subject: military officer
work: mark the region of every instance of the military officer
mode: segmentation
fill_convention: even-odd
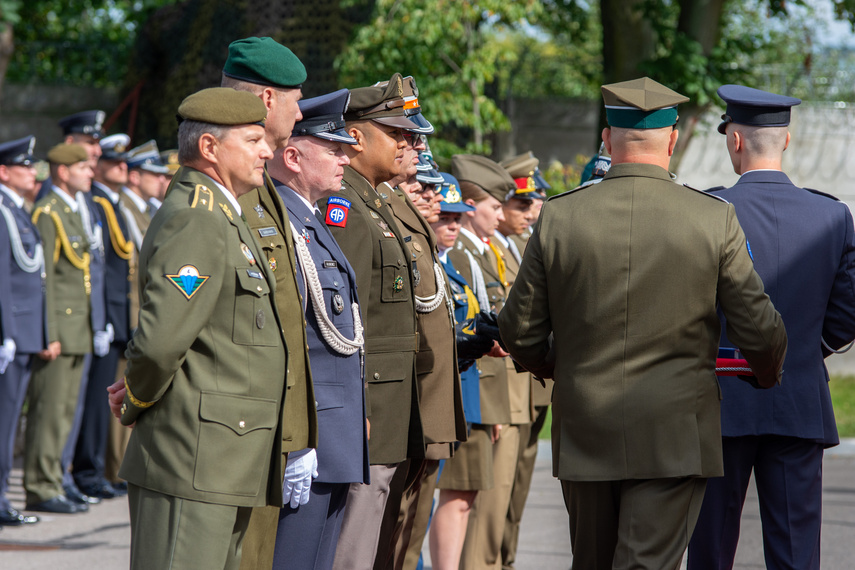
[[[238,568],[242,541],[252,507],[281,503],[279,440],[281,436],[280,411],[285,388],[285,360],[282,325],[273,300],[274,279],[243,216],[237,197],[264,183],[264,162],[273,155],[264,138],[265,107],[254,95],[225,88],[211,88],[186,97],[179,108],[179,151],[183,168],[176,175],[170,192],[144,240],[139,262],[141,301],[139,325],[127,348],[128,363],[124,385],[110,396],[111,406],[125,425],[135,425],[119,475],[129,482],[132,568]]]
[[[277,569],[328,569],[332,567],[350,482],[369,483],[368,449],[362,372],[363,330],[353,270],[321,218],[315,202],[340,191],[343,167],[350,162],[340,146],[357,142],[345,132],[343,115],[349,96],[346,88],[336,92],[299,102],[302,116],[285,148],[277,150],[268,166],[273,181],[288,210],[291,225],[289,235],[294,241],[297,258],[297,279],[304,302],[311,369],[318,414],[318,448],[289,453],[290,470],[286,471],[287,497],[280,513],[273,567]]]
[[[689,99],[647,78],[602,86],[609,126],[602,131],[604,142],[612,157],[612,166],[602,182],[548,199],[529,244],[514,286],[498,319],[502,337],[515,360],[539,377],[556,377],[553,404],[553,473],[560,479],[568,512],[574,568],[678,568],[698,516],[707,477],[722,475],[718,387],[714,375],[720,325],[715,311],[717,303],[728,319],[728,336],[742,349],[756,375],[755,385],[768,388],[779,382],[787,343],[783,323],[771,303],[755,270],[732,205],[707,194],[673,183],[667,170],[677,137],[677,105]]]
[[[0,144],[0,343],[0,463],[0,526],[14,526],[39,522],[38,517],[23,515],[13,508],[7,496],[8,478],[12,468],[15,434],[35,357],[49,357],[46,347],[46,318],[43,279],[45,269],[43,251],[38,232],[24,208],[24,196],[35,187],[35,174],[33,150],[36,138],[30,136]]]
[[[344,149],[352,163],[345,167],[342,191],[322,205],[326,222],[355,271],[365,326],[365,376],[367,383],[367,411],[371,426],[369,449],[371,465],[371,485],[351,484],[334,567],[341,569],[369,569],[373,567],[383,515],[392,479],[399,465],[407,459],[424,457],[424,442],[415,373],[415,356],[418,340],[409,249],[399,226],[381,193],[388,193],[383,183],[400,175],[405,157],[405,130],[419,127],[405,116],[402,77],[396,73],[386,85],[352,89],[350,105],[345,116],[347,132],[358,142]]]
[[[552,395],[552,379],[534,381],[528,376],[528,382],[513,385],[519,389],[510,391],[512,423],[517,423],[520,434],[517,467],[504,529],[501,554],[503,568],[512,568],[515,560],[518,541],[519,527],[531,483],[538,447],[538,436],[545,422]],[[546,191],[550,188],[540,173],[538,160],[530,151],[499,163],[516,182],[516,191],[503,205],[504,219],[495,233],[496,243],[506,263],[508,284],[512,286],[519,269],[529,229],[536,220]],[[530,422],[522,421],[530,405],[533,414]],[[508,376],[518,374],[513,368],[509,367]],[[509,358],[507,362],[514,366]]]
[[[285,454],[317,446],[317,418],[307,352],[307,338],[302,316],[302,305],[297,284],[293,241],[289,238],[290,222],[287,211],[269,176],[265,176],[265,184],[241,196],[239,201],[246,212],[247,222],[263,250],[264,258],[276,281],[276,302],[280,315],[294,320],[285,328],[285,349],[287,353],[287,394],[282,410],[281,464],[284,470],[287,463]],[[305,67],[291,50],[268,37],[236,40],[229,45],[229,55],[223,67],[221,85],[254,94],[264,102],[268,112],[264,136],[273,151],[283,147],[291,135],[295,121],[301,118],[298,102],[302,94],[301,87],[307,76]],[[272,563],[274,539],[281,504],[268,508],[261,508],[253,510],[240,568],[269,568]],[[284,477],[284,471],[279,477],[280,488]]]
[[[734,379],[721,377],[724,477],[709,480],[696,534],[689,547],[689,569],[732,568],[738,540],[741,512],[752,471],[758,491],[766,565],[771,568],[820,569],[820,534],[822,518],[822,462],[824,450],[839,443],[823,357],[855,339],[855,239],[850,209],[831,195],[795,186],[781,169],[783,154],[789,144],[791,108],[801,100],[737,85],[724,85],[717,92],[728,105],[718,132],[724,133],[733,168],[740,178],[733,187],[714,192],[734,205],[750,245],[756,269],[784,321],[790,341],[781,388],[767,393],[744,388]],[[721,344],[730,348],[734,340],[722,335]]]
[[[24,477],[28,508],[47,512],[74,513],[88,510],[86,502],[73,502],[66,498],[63,487],[62,452],[71,432],[86,358],[93,351],[93,334],[90,298],[92,291],[90,258],[100,245],[100,236],[94,235],[88,217],[88,207],[81,194],[89,189],[93,175],[86,149],[74,143],[63,143],[52,148],[47,157],[51,167],[52,192],[37,203],[33,216],[44,246],[49,359],[35,361],[29,388]]]
[[[87,152],[88,160],[92,169],[96,167],[101,151],[99,140],[104,136],[103,125],[106,115],[102,110],[81,111],[65,117],[58,121],[58,126],[62,129],[63,143],[73,143],[81,145]],[[36,201],[40,200],[50,193],[53,183],[49,176],[41,186],[37,195]]]
[[[164,185],[170,170],[168,166],[163,163],[155,141],[151,140],[129,151],[127,157],[128,172],[127,195],[135,207],[131,209],[143,234],[156,210],[151,201],[162,195]]]
[[[81,425],[72,462],[72,472],[76,486],[84,495],[101,498],[111,498],[124,493],[123,489],[115,489],[105,478],[105,461],[110,411],[104,400],[104,390],[115,382],[120,358],[130,337],[130,297],[129,265],[134,249],[134,244],[128,229],[127,218],[131,216],[119,201],[122,186],[127,182],[127,167],[124,156],[131,138],[125,134],[115,134],[99,140],[102,150],[95,171],[91,191],[97,211],[104,223],[105,276],[104,299],[107,325],[114,333],[106,354],[93,356],[88,372]]]

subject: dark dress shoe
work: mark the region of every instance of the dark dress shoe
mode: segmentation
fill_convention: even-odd
[[[65,486],[64,489],[66,498],[71,502],[82,505],[97,504],[101,502],[100,498],[87,495],[83,493],[75,486]]]
[[[122,496],[128,494],[128,484],[124,480],[119,482],[111,482],[110,484],[114,490],[118,495]]]
[[[64,514],[71,514],[88,511],[88,505],[84,504],[76,504],[72,502],[65,497],[61,495],[39,503],[26,505],[26,510],[42,512],[46,512]]]
[[[35,516],[30,516],[24,515],[12,508],[0,510],[0,526],[18,526],[37,523],[40,519]]]
[[[96,497],[102,499],[111,499],[116,497],[119,495],[106,480],[90,485],[82,485],[78,487],[81,493],[90,497]]]

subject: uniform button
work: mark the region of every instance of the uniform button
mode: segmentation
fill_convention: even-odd
[[[376,379],[380,379],[380,374],[377,372],[375,372],[373,376],[375,380]]]
[[[246,426],[246,424],[244,420],[240,420],[238,424],[238,425],[240,429],[244,429]]]
[[[334,285],[337,286],[340,284],[336,281],[334,281]]]
[[[271,241],[270,246],[271,248],[275,248],[275,244],[272,242]]]
[[[257,286],[257,290],[258,292],[262,292],[262,290],[263,290],[261,286]]]
[[[318,404],[318,403],[319,402],[315,401],[315,406],[317,410]]]
[[[72,314],[72,310],[71,308],[67,308],[65,312],[66,312],[67,316],[68,315]]]
[[[73,248],[76,249],[80,246],[79,245],[77,242],[73,242],[72,245]]]

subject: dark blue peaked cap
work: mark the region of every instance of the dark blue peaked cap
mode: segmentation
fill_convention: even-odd
[[[103,123],[105,119],[105,112],[100,110],[93,110],[76,113],[58,120],[58,124],[63,131],[63,135],[67,135],[75,133],[79,133],[91,135],[97,139],[104,135],[103,128]]]
[[[745,86],[728,84],[721,86],[717,91],[718,95],[727,103],[726,113],[722,116],[722,123],[718,126],[718,130],[721,134],[725,134],[726,125],[730,122],[752,126],[785,126],[790,125],[791,107],[801,104],[801,99],[771,93]]]
[[[303,116],[302,120],[296,123],[292,132],[292,136],[313,136],[331,141],[354,145],[358,142],[345,131],[345,121],[343,116],[346,111],[350,98],[349,89],[341,89],[334,92],[316,97],[299,101],[300,110]]]
[[[35,143],[35,136],[28,136],[23,138],[7,142],[0,144],[0,165],[15,166],[13,165],[29,166],[38,160],[33,156],[33,151]]]

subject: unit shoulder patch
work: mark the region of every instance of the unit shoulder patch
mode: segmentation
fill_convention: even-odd
[[[169,274],[163,275],[184,295],[187,300],[191,299],[201,287],[211,276],[201,275],[196,267],[192,265],[183,265],[176,274]]]

